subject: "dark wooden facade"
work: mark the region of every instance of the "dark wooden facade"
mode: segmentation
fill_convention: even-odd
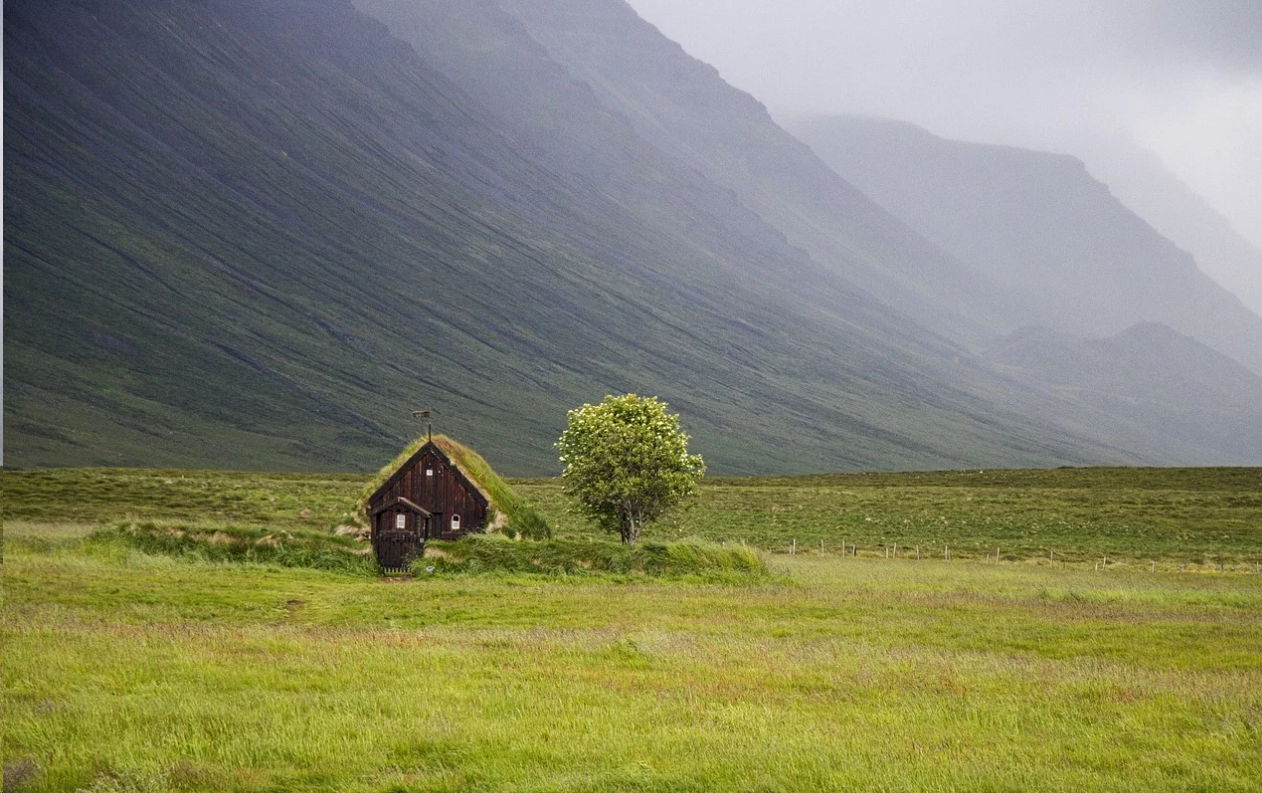
[[[402,465],[369,499],[368,509],[373,545],[379,564],[385,569],[401,569],[422,551],[426,539],[455,539],[468,533],[484,531],[490,505],[486,496],[447,456],[435,443],[428,442]]]

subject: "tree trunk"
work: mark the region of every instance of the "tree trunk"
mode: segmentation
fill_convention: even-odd
[[[622,542],[630,547],[634,546],[641,532],[643,521],[635,511],[629,511],[625,514],[625,518],[622,528]]]

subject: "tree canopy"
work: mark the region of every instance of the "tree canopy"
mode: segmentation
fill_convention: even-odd
[[[688,436],[680,428],[678,414],[667,413],[667,404],[654,397],[624,396],[608,396],[598,405],[587,404],[568,412],[568,426],[556,444],[560,457],[565,492],[576,500],[581,512],[605,528],[619,533],[624,544],[634,545],[646,523],[653,522],[687,496],[694,495],[706,468],[700,455],[688,454]]]

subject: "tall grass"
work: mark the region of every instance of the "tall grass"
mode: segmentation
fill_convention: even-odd
[[[440,572],[495,572],[558,575],[581,575],[599,573],[634,576],[721,578],[761,578],[769,574],[765,563],[753,550],[741,547],[727,548],[699,541],[668,543],[642,543],[633,548],[618,543],[596,540],[553,540],[534,542],[515,542],[493,537],[468,537],[456,542],[432,542],[427,545],[425,557],[414,563],[413,570],[421,573],[431,567]]]
[[[1143,565],[1153,560],[1172,566],[1249,569],[1262,562],[1262,469],[1139,469],[1129,468],[823,475],[779,478],[715,479],[706,482],[694,504],[647,530],[646,539],[659,541],[695,536],[714,542],[733,541],[783,553],[793,545],[840,556],[843,546],[861,554],[883,557],[898,545],[899,554],[941,559],[947,546],[956,560],[1044,560],[1090,567],[1105,557]],[[596,531],[569,512],[558,480],[515,481],[515,486],[545,513],[558,536],[593,535]]]
[[[1168,568],[1249,569],[1262,562],[1262,469],[1131,469],[1127,468],[830,475],[806,477],[708,480],[693,504],[645,530],[644,541],[665,542],[694,537],[713,542],[740,542],[772,552],[786,552],[796,538],[799,549],[823,549],[832,556],[857,545],[860,555],[882,556],[897,544],[901,555],[941,558],[948,544],[955,560],[990,559],[1068,561],[1089,569],[1103,558]],[[368,476],[117,469],[63,469],[5,472],[5,520],[87,525],[124,519],[258,526],[274,529],[329,531],[352,518]],[[610,537],[572,512],[557,480],[514,480],[512,489],[538,511],[560,538],[593,539]]]
[[[130,552],[126,556],[66,545],[50,555],[16,548],[5,561],[3,761],[27,774],[24,791],[171,791],[663,791],[1258,791],[1262,772],[1262,576],[1110,573],[821,557],[780,557],[796,584],[747,587],[685,585],[657,578],[620,586],[592,576],[560,587],[539,579],[486,576],[433,576],[398,584],[301,568],[267,568]]]
[[[283,530],[268,530],[227,526],[214,526],[141,522],[125,522],[93,532],[85,541],[89,551],[119,545],[145,553],[220,563],[265,564],[364,575],[376,573],[376,565],[367,546],[353,539],[321,533]]]

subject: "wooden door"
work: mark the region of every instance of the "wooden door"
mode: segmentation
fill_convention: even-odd
[[[422,517],[408,510],[399,508],[386,510],[378,515],[378,524],[373,535],[373,545],[378,564],[383,572],[406,572],[412,562],[420,553],[423,546],[420,530]]]

